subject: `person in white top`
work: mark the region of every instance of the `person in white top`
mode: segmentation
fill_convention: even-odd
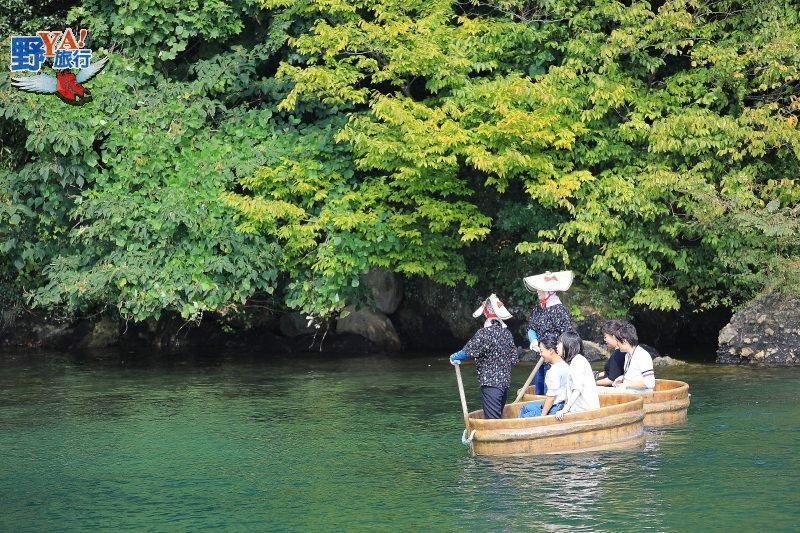
[[[587,359],[582,355],[583,345],[580,335],[573,331],[566,331],[561,336],[558,346],[558,350],[564,361],[569,363],[568,386],[567,400],[563,409],[556,414],[556,419],[561,422],[566,414],[572,412],[580,412],[600,408],[599,398],[593,372]]]
[[[632,324],[626,323],[619,327],[615,335],[619,343],[619,349],[626,353],[624,372],[623,376],[619,376],[613,383],[613,387],[629,392],[651,392],[655,387],[655,376],[652,358],[648,352],[638,344],[638,333]]]
[[[562,359],[557,350],[558,344],[558,337],[554,334],[548,333],[538,339],[540,354],[544,361],[552,366],[545,375],[546,399],[526,403],[520,411],[519,418],[551,415],[563,408],[567,395],[569,367]]]

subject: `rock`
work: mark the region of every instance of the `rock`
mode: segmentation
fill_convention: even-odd
[[[309,319],[303,314],[296,312],[290,312],[281,316],[280,321],[280,330],[283,335],[292,338],[304,335],[313,335],[319,329],[315,323],[309,324]]]
[[[62,349],[71,349],[77,347],[91,329],[91,324],[88,320],[66,321],[45,318],[40,316],[33,316],[30,322],[18,322],[12,332],[3,338],[3,344],[22,346]]]
[[[122,336],[129,342],[141,343],[165,351],[174,351],[188,347],[190,335],[197,329],[196,325],[187,322],[179,316],[170,314],[165,314],[157,319],[149,318],[139,323],[128,324]]]
[[[602,325],[607,319],[599,314],[582,308],[581,318],[577,320],[572,319],[576,330],[584,341],[594,341],[598,343],[603,342],[603,336],[601,330]]]
[[[517,352],[519,360],[525,362],[534,362],[539,360],[540,354],[536,351],[521,347],[517,346]]]
[[[260,358],[266,354],[287,354],[293,351],[293,342],[300,344],[300,338],[306,339],[306,345],[296,351],[309,351],[308,346],[313,344],[315,340],[312,336],[309,342],[307,337],[288,338],[266,330],[254,329],[240,332],[230,335],[223,334],[211,337],[208,342],[204,342],[201,349],[228,352],[239,354],[256,353]],[[322,338],[322,332],[317,336]]]
[[[104,348],[117,345],[119,341],[119,322],[105,315],[101,320],[93,324],[92,330],[80,341],[80,348]]]
[[[720,345],[730,343],[738,334],[737,330],[730,324],[728,324],[721,330],[719,334],[718,341]]]
[[[661,356],[653,358],[653,363],[654,367],[675,366],[679,366],[688,364],[684,361],[679,360],[666,356]]]
[[[719,307],[699,313],[692,305],[687,305],[680,311],[657,311],[636,306],[631,310],[632,316],[632,321],[636,327],[640,342],[646,342],[668,353],[680,352],[689,350],[695,353],[715,352],[718,346],[718,334],[730,322],[732,314],[725,308]]]
[[[380,311],[388,315],[396,312],[403,298],[403,287],[402,278],[398,275],[390,271],[383,269],[374,268],[366,274],[362,276],[362,281],[371,291],[376,308]]]
[[[473,318],[472,313],[480,304],[480,299],[477,297],[471,300],[465,298],[461,298],[456,291],[448,291],[443,294],[439,294],[442,302],[441,305],[437,305],[439,314],[454,336],[459,339],[465,341],[471,338],[477,329],[483,326],[483,318]]]
[[[655,348],[651,346],[644,344],[640,343],[640,346],[644,349],[650,354],[652,358],[655,358],[660,356],[660,351]]]
[[[399,337],[392,323],[386,315],[377,310],[367,309],[362,309],[355,311],[351,308],[346,308],[346,311],[350,311],[348,315],[338,319],[336,323],[336,334],[352,333],[364,337],[379,347],[388,351],[399,351],[401,346]]]
[[[445,287],[424,278],[406,282],[405,296],[392,320],[405,345],[412,349],[455,351],[461,347],[484,322],[472,317],[472,313],[479,305],[480,299],[475,290],[462,287]],[[510,320],[509,326],[514,331],[514,323]]]
[[[309,337],[295,339],[295,346],[293,351],[298,352],[309,352],[329,354],[345,354],[348,356],[359,354],[363,355],[374,354],[382,349],[363,336],[352,334],[343,334],[329,335],[325,337],[320,334],[314,339],[310,349],[307,343],[300,342],[301,339],[307,341]]]
[[[447,351],[448,355],[462,346],[463,342],[455,338],[446,323],[438,316],[426,316],[404,303],[392,317],[396,330],[401,337],[403,345],[409,348],[429,351]]]
[[[585,355],[589,361],[596,361],[602,359],[607,359],[611,353],[604,343],[601,328],[606,319],[600,315],[584,311],[581,320],[575,323],[576,329],[583,340]],[[659,352],[655,347],[640,343],[640,345],[654,357],[659,356]],[[641,334],[639,338],[641,341]]]
[[[583,341],[584,351],[584,356],[591,362],[607,359],[609,354],[606,348],[590,341]],[[522,347],[517,347],[517,351],[520,361],[530,362],[531,361],[536,362],[539,358],[539,353],[535,351]]]
[[[591,341],[583,340],[584,351],[584,355],[588,361],[592,362],[606,359],[609,357],[609,353],[605,347]]]
[[[717,362],[725,364],[763,364],[773,366],[800,366],[800,294],[795,293],[783,294],[772,293],[757,298],[733,315],[729,323],[720,331],[718,339]]]
[[[38,323],[33,325],[32,332],[32,337],[36,339],[38,344],[43,347],[59,347],[70,346],[71,344],[68,340],[72,335],[72,329],[71,324],[63,323]]]

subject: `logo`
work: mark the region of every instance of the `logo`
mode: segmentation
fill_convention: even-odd
[[[25,71],[39,72],[48,59],[52,61],[52,69],[56,71],[55,76],[47,74],[16,78],[12,77],[11,82],[14,87],[24,91],[43,94],[54,94],[67,104],[74,105],[82,105],[92,100],[90,90],[82,85],[103,70],[109,58],[105,57],[95,63],[91,62],[92,50],[83,47],[89,31],[84,29],[80,30],[78,40],[70,27],[63,31],[40,31],[34,36],[11,36],[11,58],[10,69],[12,73]],[[73,74],[72,69],[81,69]]]

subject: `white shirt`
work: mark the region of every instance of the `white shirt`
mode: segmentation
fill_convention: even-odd
[[[600,408],[600,404],[595,379],[590,365],[587,359],[583,355],[579,354],[574,357],[569,365],[569,379],[568,386],[570,395],[575,390],[581,392],[569,412],[578,412]]]
[[[630,389],[627,384],[636,381],[644,381],[648,390],[652,390],[655,386],[655,376],[653,366],[652,358],[648,352],[640,346],[636,346],[633,352],[626,355],[623,387]],[[634,390],[644,391],[646,389],[631,389]]]
[[[567,400],[567,396],[569,373],[569,366],[562,360],[552,365],[545,375],[546,396],[555,396],[554,404]]]

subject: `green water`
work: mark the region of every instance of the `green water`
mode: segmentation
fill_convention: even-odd
[[[649,431],[645,448],[633,451],[518,458],[471,458],[460,441],[462,420],[453,369],[442,356],[395,359],[382,357],[272,361],[151,360],[134,364],[119,355],[80,358],[68,355],[2,354],[0,364],[0,530],[5,531],[266,531],[350,530],[605,531],[796,530],[800,521],[800,408],[800,369],[760,370],[695,365],[659,371],[660,377],[686,380],[691,384],[692,400],[687,424]],[[469,404],[480,407],[473,367],[464,369]],[[522,384],[530,366],[515,371],[515,388]]]

